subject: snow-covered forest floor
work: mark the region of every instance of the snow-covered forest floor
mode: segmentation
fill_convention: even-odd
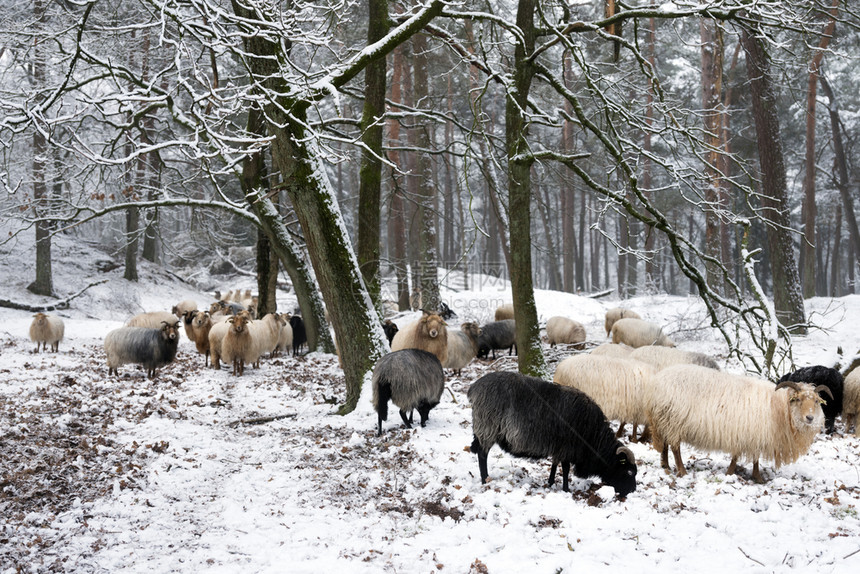
[[[207,368],[183,333],[178,360],[149,381],[139,367],[121,366],[119,376],[108,377],[102,343],[105,334],[139,311],[164,309],[189,296],[208,306],[213,296],[145,264],[139,284],[124,282],[121,268],[103,273],[96,266],[108,256],[59,237],[55,243],[54,283],[60,297],[105,278],[62,311],[67,333],[58,353],[35,354],[27,335],[32,313],[0,308],[0,572],[332,572],[588,572],[630,569],[637,571],[846,572],[860,567],[860,494],[859,439],[841,432],[819,438],[799,461],[776,470],[763,461],[766,485],[752,482],[749,464],[739,476],[726,477],[728,455],[683,449],[690,473],[680,480],[660,470],[658,453],[645,444],[630,444],[639,464],[637,490],[621,502],[597,480],[573,480],[571,494],[546,485],[550,462],[515,459],[494,448],[489,455],[490,483],[479,485],[476,457],[465,450],[471,441],[471,415],[466,393],[469,384],[490,370],[516,368],[512,358],[473,363],[458,376],[448,376],[442,402],[431,414],[427,428],[403,429],[395,410],[377,438],[375,417],[366,392],[357,411],[345,417],[334,414],[346,393],[336,357],[322,354],[267,359],[241,377]],[[821,328],[794,342],[797,364],[835,364],[839,345],[849,354],[860,349],[860,296],[808,301],[808,311]],[[724,343],[708,328],[697,299],[659,295],[634,298],[624,304],[663,326],[682,348],[712,353],[728,371],[739,366],[726,361]],[[564,314],[585,323],[590,343],[604,343],[603,312],[618,301],[539,291],[536,300],[541,319]],[[487,320],[498,303],[511,300],[506,283],[475,281],[468,291],[445,290],[445,299],[461,320]],[[13,253],[0,253],[1,298],[33,305],[43,301],[24,290],[33,277],[31,249],[18,245]],[[212,288],[252,287],[252,277],[243,277]],[[545,347],[551,365],[572,351]],[[281,307],[291,311],[295,301],[283,293]],[[259,417],[275,417],[261,425],[242,422]]]

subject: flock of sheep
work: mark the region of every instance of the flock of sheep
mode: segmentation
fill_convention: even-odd
[[[786,375],[779,383],[722,372],[714,359],[704,354],[678,349],[659,326],[644,320],[630,310],[615,308],[606,312],[605,329],[612,341],[560,361],[551,382],[513,372],[492,372],[472,383],[467,394],[472,406],[473,440],[470,450],[477,455],[482,483],[488,478],[487,455],[493,444],[516,456],[551,459],[550,485],[561,463],[563,490],[568,490],[568,471],[582,478],[597,476],[622,497],[636,489],[636,462],[632,452],[619,441],[626,423],[633,425],[631,440],[649,441],[661,454],[661,465],[669,473],[668,451],[673,453],[678,477],[686,473],[679,449],[682,442],[704,450],[730,453],[729,474],[733,474],[741,458],[753,461],[753,479],[762,481],[758,459],[769,459],[778,467],[796,460],[807,451],[823,425],[832,433],[835,418],[843,413],[847,431],[860,409],[860,368],[845,377],[833,369],[820,366],[804,368]],[[105,337],[104,344],[110,376],[117,373],[118,366],[131,363],[143,365],[149,377],[175,359],[181,325],[207,364],[218,370],[222,361],[232,366],[233,375],[242,376],[246,365],[259,366],[260,357],[293,349],[295,355],[306,341],[301,317],[275,314],[256,319],[256,299],[247,292],[232,291],[205,310],[198,310],[195,301],[182,301],[169,312],[140,313]],[[400,329],[389,319],[382,324],[392,349],[375,364],[372,377],[373,405],[377,413],[377,433],[381,436],[391,400],[406,426],[411,428],[414,410],[418,409],[421,427],[427,423],[429,411],[439,403],[444,387],[444,368],[457,373],[475,358],[485,358],[499,350],[515,351],[515,324],[511,304],[497,308],[495,320],[482,326],[469,321],[450,331],[442,315],[425,311],[420,319]],[[549,345],[565,344],[582,351],[586,344],[585,326],[567,317],[551,317],[545,326]],[[30,327],[30,337],[37,347],[57,351],[65,330],[60,317],[37,313]],[[608,421],[619,421],[617,433],[612,431]]]
[[[622,497],[635,490],[636,463],[631,451],[618,440],[627,422],[633,425],[631,440],[637,440],[637,427],[643,427],[639,440],[650,441],[661,454],[661,466],[669,473],[668,450],[673,452],[678,477],[686,474],[680,451],[681,442],[708,451],[721,451],[732,455],[727,472],[733,475],[741,458],[753,461],[752,479],[763,482],[758,459],[769,459],[777,467],[794,461],[804,454],[824,425],[832,433],[834,419],[842,412],[848,424],[860,409],[860,369],[844,378],[836,369],[820,366],[805,368],[786,375],[776,384],[767,380],[722,372],[714,359],[704,354],[678,349],[660,326],[643,320],[633,311],[618,308],[606,312],[605,329],[612,342],[566,358],[557,365],[552,383],[515,372],[493,372],[472,383],[467,393],[472,406],[473,440],[470,450],[477,455],[482,483],[488,478],[487,454],[494,444],[515,456],[552,459],[549,483],[553,483],[559,462],[562,468],[562,488],[567,491],[569,469],[578,477],[598,476]],[[378,362],[373,371],[373,405],[378,414],[377,431],[381,436],[390,401],[399,408],[404,425],[411,427],[413,409],[418,410],[424,427],[430,410],[438,404],[444,388],[443,367],[457,371],[474,358],[499,349],[513,349],[515,326],[510,305],[498,308],[495,321],[481,327],[465,322],[459,331],[448,330],[442,316],[425,311],[421,319],[396,332],[391,343],[392,352]],[[565,343],[578,350],[585,347],[585,328],[567,317],[552,317],[546,323],[549,344]],[[619,421],[618,432],[612,433],[609,420]]]

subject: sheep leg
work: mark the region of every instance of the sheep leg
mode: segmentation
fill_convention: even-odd
[[[650,427],[647,423],[643,425],[642,431],[639,437],[639,443],[646,443],[651,441],[651,431]]]
[[[406,412],[402,409],[400,409],[399,412],[402,419],[404,423],[407,428],[412,428],[412,418],[413,414],[411,410],[408,418]]]
[[[680,442],[677,446],[672,446],[672,452],[675,460],[676,466],[676,473],[678,477],[682,477],[686,475],[686,471],[681,457],[680,446]]]
[[[382,415],[381,413],[378,413],[378,431],[377,436],[381,436],[382,434],[382,424],[383,420]]]
[[[727,469],[726,474],[729,475],[733,475],[736,473],[737,467],[737,456],[733,456],[730,463],[729,467]]]
[[[561,464],[562,468],[562,488],[564,492],[570,492],[569,485],[569,481],[570,461],[563,460]]]
[[[664,443],[661,450],[661,466],[668,474],[670,471],[668,460],[668,443]]]
[[[485,484],[488,477],[487,458],[487,452],[481,445],[477,437],[473,435],[473,442],[470,448],[471,452],[477,454],[478,458],[481,484]]]
[[[624,428],[626,424],[626,422],[625,421],[621,421],[619,425],[619,427],[615,434],[615,437],[618,438],[624,435]]]
[[[760,472],[759,463],[758,459],[756,459],[753,464],[753,468],[752,477],[756,483],[761,484],[765,482]]]
[[[554,484],[558,465],[558,460],[554,457],[553,457],[547,486],[550,487]]]
[[[429,415],[430,407],[428,404],[423,404],[418,406],[418,411],[420,415],[420,424],[422,428],[425,427],[426,423],[429,419]]]

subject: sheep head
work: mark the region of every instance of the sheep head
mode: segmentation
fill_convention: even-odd
[[[619,446],[616,451],[616,457],[610,466],[610,470],[606,476],[601,477],[606,484],[614,488],[618,497],[622,498],[636,489],[636,480],[637,468],[635,458],[632,452],[629,448],[623,446]]]
[[[435,338],[444,333],[446,333],[446,324],[439,314],[424,310],[423,315],[419,322],[419,331],[428,337]]]
[[[794,427],[800,429],[807,427],[819,428],[823,425],[824,417],[821,405],[825,402],[818,393],[826,391],[832,397],[830,390],[823,386],[813,388],[810,384],[784,381],[776,385],[776,390],[789,389],[788,405],[790,418]]]
[[[161,335],[163,339],[168,340],[174,340],[178,338],[178,330],[180,326],[180,322],[170,323],[166,321],[162,321]]]

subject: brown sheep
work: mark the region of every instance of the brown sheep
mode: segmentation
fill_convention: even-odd
[[[205,359],[204,366],[208,366],[209,362],[210,350],[209,334],[213,325],[210,314],[206,311],[196,312],[193,320],[191,332],[195,338],[188,337],[194,341],[198,352],[205,355]]]
[[[221,344],[221,353],[225,362],[233,363],[233,376],[241,376],[244,372],[245,363],[252,364],[256,363],[259,355],[257,346],[249,328],[250,318],[248,313],[242,312],[228,320],[229,326]]]
[[[546,326],[547,337],[551,348],[558,344],[573,344],[575,349],[583,349],[585,345],[586,334],[584,326],[580,323],[569,318],[558,316],[554,316],[549,319]]]
[[[448,337],[446,323],[438,314],[424,311],[421,319],[406,326],[397,333],[392,341],[391,350],[395,351],[409,348],[420,349],[434,354],[443,365],[447,361],[448,349]]]
[[[505,320],[514,319],[514,307],[512,303],[508,303],[500,306],[495,310],[495,321],[500,321]]]

